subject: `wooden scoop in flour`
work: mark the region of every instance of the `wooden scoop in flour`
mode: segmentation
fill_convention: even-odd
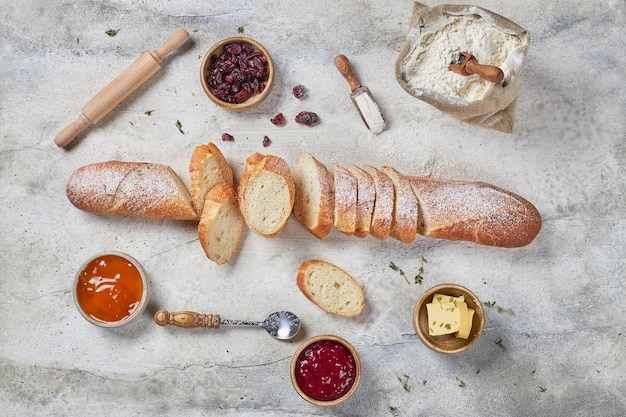
[[[77,118],[54,137],[55,144],[60,147],[65,147],[79,135],[91,126],[97,123],[114,108],[161,68],[160,64],[165,57],[182,45],[190,38],[189,33],[184,29],[179,29],[158,49],[143,54],[123,72],[90,100],[82,109]]]
[[[480,64],[474,56],[468,52],[457,52],[452,56],[452,60],[449,66],[449,70],[464,76],[468,76],[473,74],[477,74],[487,80],[496,83],[501,82],[504,78],[504,74],[502,70],[496,66]]]

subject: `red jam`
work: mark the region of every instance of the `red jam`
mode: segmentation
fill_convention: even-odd
[[[77,300],[82,310],[90,317],[96,320],[106,322],[117,322],[131,315],[138,307],[142,298],[143,286],[141,275],[137,267],[128,260],[118,255],[108,254],[96,258],[87,264],[79,276],[76,289]]]
[[[297,384],[304,394],[318,401],[331,401],[340,398],[350,391],[355,381],[356,375],[356,365],[354,357],[347,347],[337,341],[329,340],[321,340],[313,343],[305,348],[297,358],[295,376]]]

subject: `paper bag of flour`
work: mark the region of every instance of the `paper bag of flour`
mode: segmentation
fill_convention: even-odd
[[[416,2],[413,9],[407,38],[400,52],[395,68],[397,82],[411,95],[462,121],[508,133],[513,132],[516,105],[519,94],[519,79],[529,42],[529,35],[527,31],[508,19],[479,7],[466,5],[440,5],[431,8]],[[504,72],[504,80],[498,83],[490,82],[477,74],[462,76],[448,69],[454,54],[460,52],[468,52],[475,56],[479,63],[497,66]]]

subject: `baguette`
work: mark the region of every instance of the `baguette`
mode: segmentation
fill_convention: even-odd
[[[392,181],[395,193],[394,205],[390,236],[404,243],[410,243],[414,241],[417,234],[418,212],[418,201],[407,178],[391,166],[384,166],[380,168]]]
[[[393,216],[395,193],[393,183],[387,175],[373,166],[368,165],[364,165],[363,169],[373,177],[376,196],[370,231],[373,236],[381,240],[385,240],[390,234]]]
[[[244,226],[244,221],[238,207],[236,193],[232,185],[226,182],[217,185],[210,189],[206,195],[198,228],[199,240],[207,257],[219,265],[226,263],[234,256],[239,246]]]
[[[332,176],[324,165],[308,153],[303,153],[299,155],[294,174],[295,195],[294,214],[297,220],[311,233],[319,239],[324,240],[332,230],[334,219],[334,181]]]
[[[169,166],[160,164],[136,162],[107,161],[84,166],[76,170],[70,177],[66,185],[66,193],[70,202],[79,209],[98,214],[169,220],[198,220],[198,215],[193,207],[188,189],[177,174]]]
[[[190,184],[190,192],[193,206],[197,213],[201,215],[206,194],[216,185],[222,183],[227,183],[233,186],[233,171],[221,152],[214,143],[211,142],[198,146],[194,150],[189,164]]]
[[[418,177],[409,177],[409,181],[419,202],[419,233],[430,237],[453,240],[462,240],[484,245],[512,248],[524,246],[532,242],[541,229],[542,223],[540,214],[530,202],[510,192],[482,182],[470,182]]]
[[[335,196],[334,215],[334,227],[341,232],[348,236],[353,235],[356,229],[357,209],[357,179],[347,169],[335,164],[334,171]]]
[[[248,158],[238,189],[238,200],[240,209],[246,224],[253,232],[268,238],[272,238],[285,229],[294,205],[295,189],[293,178],[288,165],[283,159],[273,155],[263,155],[256,153]]]
[[[360,314],[363,310],[365,304],[363,291],[356,280],[346,272],[340,268],[330,263],[319,260],[312,260],[302,263],[298,269],[296,281],[298,287],[305,296],[324,311],[346,317],[354,317]]]
[[[357,213],[355,230],[354,235],[357,237],[363,238],[369,235],[369,233],[372,221],[372,216],[374,209],[376,194],[374,182],[372,176],[360,168],[352,164],[349,168],[350,172],[357,178]]]

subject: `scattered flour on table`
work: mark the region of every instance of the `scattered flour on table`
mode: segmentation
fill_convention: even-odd
[[[505,62],[510,52],[521,45],[521,39],[515,35],[507,34],[477,15],[464,15],[458,16],[446,15],[437,24],[424,28],[418,44],[405,61],[405,77],[411,88],[428,89],[448,96],[452,96],[471,101],[479,100],[492,83],[475,74],[466,77],[447,69],[455,52],[468,52],[475,56],[479,63],[498,66],[507,74]]]

